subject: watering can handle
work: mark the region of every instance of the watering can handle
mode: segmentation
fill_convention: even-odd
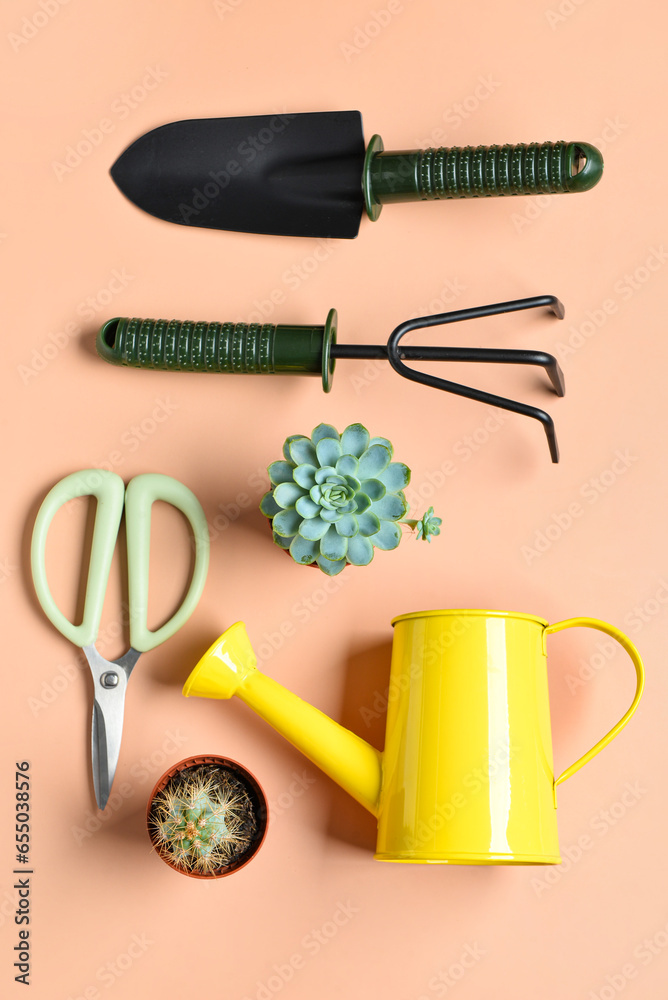
[[[609,744],[626,725],[635,712],[644,688],[644,670],[642,660],[635,646],[625,634],[613,626],[600,620],[591,618],[572,618],[546,627],[544,634],[545,636],[567,628],[576,627],[587,627],[595,629],[606,634],[617,641],[629,655],[634,665],[636,672],[637,683],[635,695],[631,705],[622,718],[587,752],[568,768],[555,780],[554,787],[556,793],[556,787],[575,773]]]

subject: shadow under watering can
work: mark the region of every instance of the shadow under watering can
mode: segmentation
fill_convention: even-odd
[[[635,712],[644,686],[643,663],[633,643],[615,627],[592,618],[574,618],[551,625],[536,616],[498,611],[442,610],[406,614],[395,617],[385,743],[382,753],[259,671],[243,622],[231,626],[203,656],[185,683],[184,695],[226,699],[237,695],[376,817],[378,824],[376,860],[415,863],[496,864],[560,864],[556,816],[556,788],[597,754],[617,735]],[[546,636],[564,628],[588,626],[615,638],[628,653],[636,669],[637,685],[633,702],[619,722],[584,755],[555,779],[553,768],[546,657]]]

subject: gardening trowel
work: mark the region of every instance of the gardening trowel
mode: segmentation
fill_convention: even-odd
[[[191,226],[275,235],[356,238],[364,210],[375,222],[384,203],[525,194],[532,195],[587,191],[599,181],[604,166],[601,153],[585,142],[557,142],[385,152],[381,137],[375,134],[365,150],[361,113],[352,111],[185,120],[164,125],[141,136],[121,155],[111,169],[113,179],[126,196],[145,211],[165,220]]]

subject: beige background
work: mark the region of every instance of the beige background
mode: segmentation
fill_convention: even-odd
[[[4,490],[0,549],[4,663],[0,897],[2,994],[22,995],[13,972],[13,762],[31,760],[33,998],[182,996],[328,998],[612,998],[655,1000],[668,982],[665,844],[665,626],[668,603],[664,448],[666,417],[665,17],[656,3],[591,0],[467,5],[411,0],[325,4],[239,0],[196,2],[18,0],[4,5],[2,206]],[[184,700],[179,687],[201,651],[229,623],[244,617],[269,673],[380,746],[393,614],[426,607],[514,608],[556,620],[578,614],[598,616],[626,629],[645,657],[649,684],[637,716],[620,738],[562,789],[558,814],[564,864],[558,869],[391,866],[373,862],[374,821],[241,705]],[[599,188],[580,196],[390,207],[352,243],[264,237],[171,227],[137,210],[115,189],[107,170],[125,146],[150,128],[179,118],[358,108],[389,148],[566,139],[591,141],[603,149],[607,168]],[[93,465],[109,466],[126,478],[156,470],[184,480],[200,498],[212,527],[212,565],[205,593],[189,624],[169,643],[141,659],[130,687],[115,799],[102,817],[95,810],[89,763],[90,680],[82,656],[48,624],[32,593],[26,557],[34,514],[47,490],[66,473]],[[336,305],[342,342],[384,341],[395,324],[412,315],[547,292],[560,295],[568,313],[562,324],[546,313],[482,320],[432,337],[434,343],[543,349],[561,357],[568,395],[559,401],[535,371],[451,366],[451,376],[547,408],[556,421],[563,462],[552,467],[540,426],[399,380],[387,366],[340,362],[330,397],[312,380],[267,380],[121,371],[96,359],[94,331],[113,314],[202,319],[318,322]],[[271,545],[258,505],[266,468],[289,433],[308,432],[323,419],[341,428],[357,419],[394,442],[397,456],[412,467],[415,509],[432,502],[443,519],[442,535],[428,547],[406,538],[399,551],[335,581],[295,566]],[[258,859],[237,875],[214,885],[178,877],[151,854],[143,819],[149,789],[168,765],[188,755],[213,752],[239,759],[258,776],[273,806],[270,832]],[[592,634],[576,632],[551,639],[550,675],[556,767],[567,766],[623,713],[634,691],[631,663]],[[154,531],[152,604],[156,621],[177,601],[188,560],[188,540],[178,520],[161,510]],[[85,510],[78,508],[55,523],[49,549],[49,575],[64,608],[75,611]],[[99,649],[111,657],[122,653],[120,561],[110,588]],[[78,163],[67,152],[97,129],[99,141]]]

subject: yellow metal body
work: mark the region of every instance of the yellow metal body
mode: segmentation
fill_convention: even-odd
[[[556,820],[556,786],[578,770],[613,739],[634,713],[643,690],[643,665],[635,646],[624,634],[609,624],[585,617],[553,624],[529,615],[492,611],[457,610],[420,612],[400,616],[391,623],[395,626],[384,752],[380,752],[260,672],[243,624],[234,624],[205,654],[187,680],[183,694],[219,698],[238,696],[378,818],[377,859],[396,862],[482,864],[556,864],[560,862]],[[545,641],[549,633],[576,626],[592,627],[618,640],[630,656],[636,669],[637,689],[626,715],[591,749],[556,779],[553,772]]]

